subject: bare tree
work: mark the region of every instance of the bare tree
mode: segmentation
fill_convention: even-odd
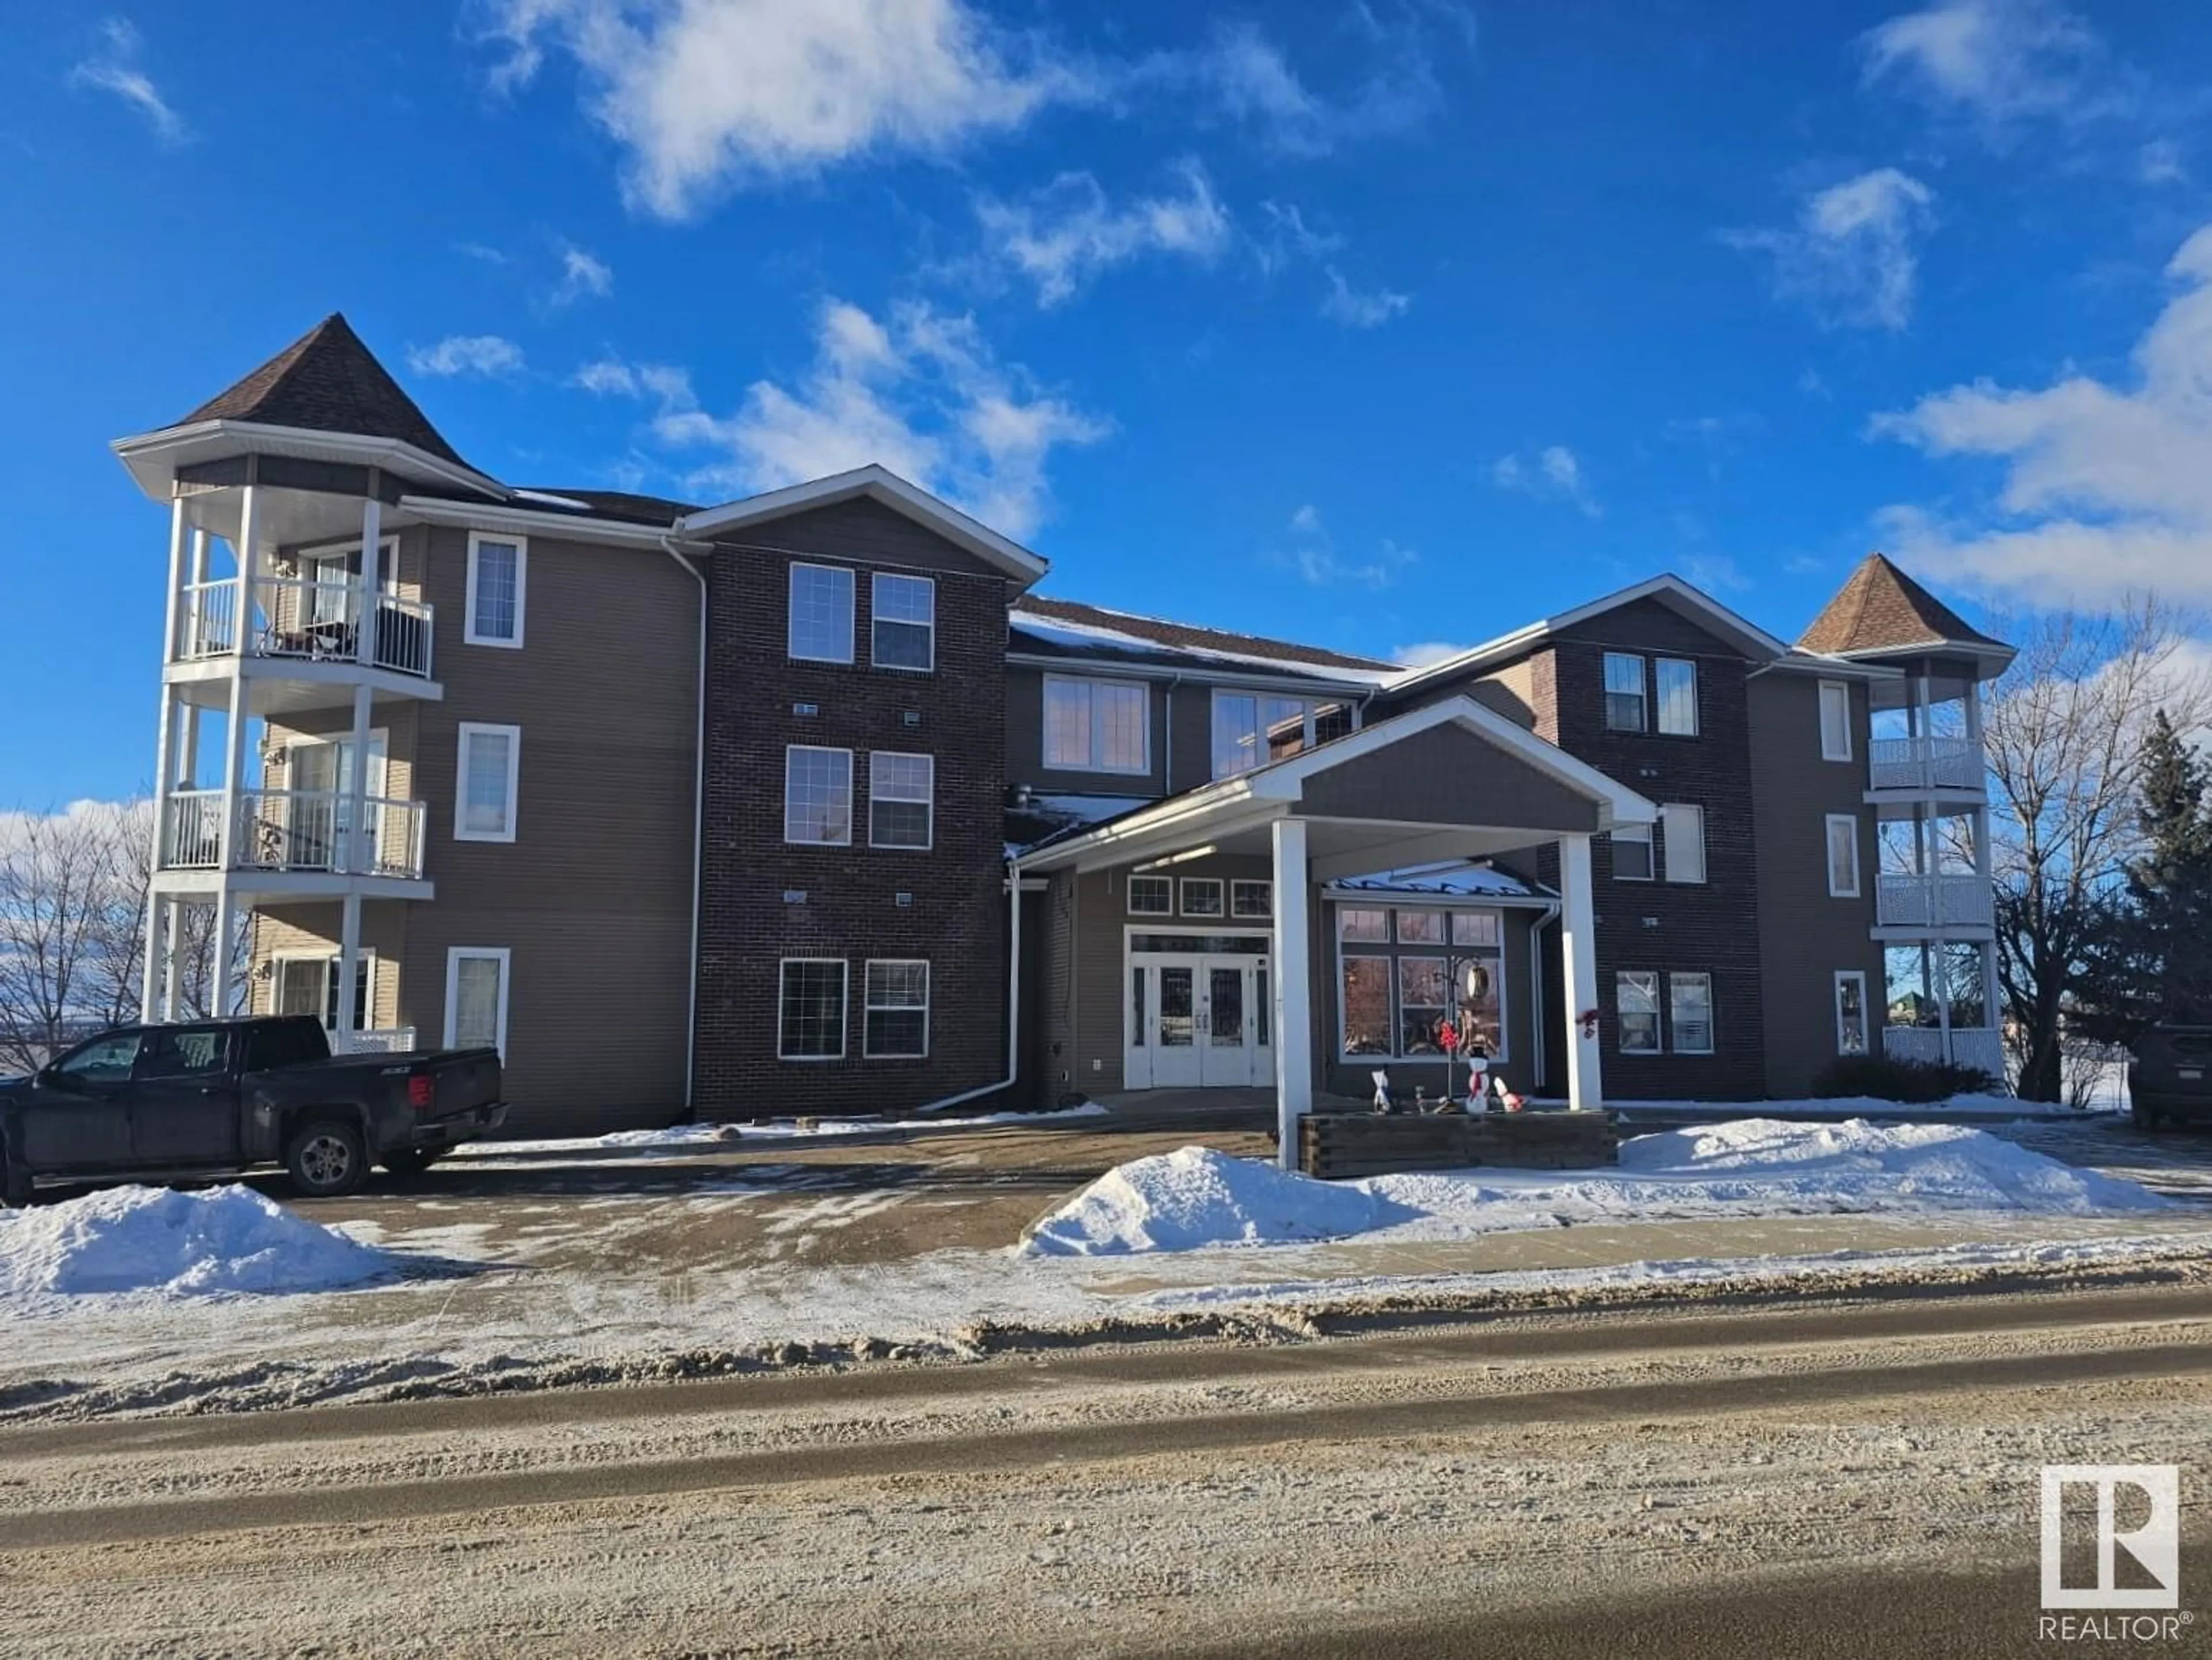
[[[2152,596],[2106,615],[2058,611],[2013,627],[2020,656],[1984,701],[1984,729],[1990,777],[1999,968],[2022,1098],[2057,1101],[2063,1087],[2061,1031],[2063,1014],[2121,898],[2126,864],[2139,848],[2136,798],[2146,728],[2161,707],[2185,733],[2212,723],[2212,678],[2190,653],[2187,618]]]
[[[143,803],[80,802],[60,812],[0,815],[0,1062],[32,1069],[82,1029],[137,1018],[147,879],[147,810]]]

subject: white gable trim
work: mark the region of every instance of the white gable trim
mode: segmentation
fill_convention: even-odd
[[[680,519],[674,530],[682,537],[697,538],[865,496],[888,507],[1026,583],[1042,576],[1048,565],[1042,558],[876,463],[703,510]]]
[[[199,460],[221,459],[241,448],[292,457],[377,466],[404,474],[425,475],[495,496],[509,494],[500,483],[464,465],[457,465],[399,440],[216,418],[115,441],[110,447],[148,496],[167,502],[169,481],[178,468]]]

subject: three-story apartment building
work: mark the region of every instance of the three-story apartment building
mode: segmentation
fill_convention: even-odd
[[[1026,1104],[1126,1089],[1273,1085],[1290,1112],[1322,1093],[1365,1094],[1373,1068],[1442,1086],[1447,1021],[1516,1086],[1573,1099],[1791,1095],[1840,1052],[1993,1058],[1987,854],[1976,688],[2009,657],[1877,556],[1793,648],[1675,578],[1661,577],[1420,669],[1040,597],[1042,558],[876,466],[714,507],[606,491],[510,487],[465,463],[343,321],[334,317],[182,422],[117,444],[136,481],[172,514],[146,1006],[175,1012],[174,952],[190,906],[251,937],[243,986],[219,985],[222,1001],[321,1015],[342,1046],[497,1043],[523,1128],[611,1128],[681,1116],[912,1109],[992,1096]]]

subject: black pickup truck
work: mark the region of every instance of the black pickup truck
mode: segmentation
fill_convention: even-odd
[[[301,1194],[340,1195],[359,1188],[374,1162],[398,1175],[417,1173],[453,1146],[495,1130],[505,1117],[500,1054],[493,1048],[332,1057],[324,1028],[313,1016],[275,1016],[112,1029],[76,1046],[29,1079],[0,1083],[0,1201],[26,1203],[34,1184],[218,1175],[282,1164]]]
[[[2138,1127],[2154,1131],[2172,1122],[2212,1122],[2212,1025],[2166,1022],[2150,1027],[2139,1037],[2133,1047],[2128,1076],[2133,1120]]]

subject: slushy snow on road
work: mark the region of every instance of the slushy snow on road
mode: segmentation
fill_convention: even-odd
[[[2160,1210],[2169,1202],[2136,1183],[2075,1168],[1967,1126],[1943,1125],[1810,1124],[1748,1120],[1635,1137],[1621,1145],[1619,1169],[1577,1172],[1491,1169],[1400,1174],[1341,1183],[1322,1182],[1199,1146],[1129,1162],[1109,1172],[1034,1227],[1020,1249],[1030,1256],[1097,1256],[1378,1235],[1410,1241],[1462,1238],[1507,1231],[1585,1224],[1853,1213],[1979,1213],[2080,1217]]]
[[[293,1293],[331,1291],[393,1276],[405,1266],[406,1258],[363,1244],[300,1217],[254,1190],[236,1184],[192,1192],[130,1185],[27,1209],[0,1212],[0,1303],[97,1293],[155,1293],[173,1298],[237,1293]]]

